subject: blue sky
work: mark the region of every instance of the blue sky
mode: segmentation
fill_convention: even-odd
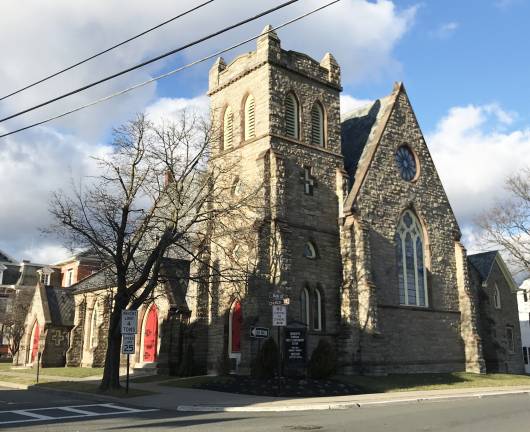
[[[530,164],[530,123],[528,79],[530,66],[527,44],[530,39],[530,0],[343,0],[325,11],[279,31],[282,47],[304,52],[320,60],[327,50],[334,54],[342,68],[344,111],[390,93],[394,80],[404,82],[437,167],[465,236],[465,242],[472,251],[478,250],[480,234],[473,225],[473,218],[503,195],[502,183],[508,174]],[[66,253],[59,239],[43,236],[39,229],[48,225],[47,202],[52,191],[68,186],[71,179],[81,179],[95,170],[90,156],[105,153],[110,130],[143,110],[166,116],[187,105],[206,107],[207,73],[212,61],[64,119],[0,141],[0,190],[9,192],[10,200],[3,200],[3,210],[0,214],[0,248],[20,259],[27,258],[37,261],[52,261]],[[3,3],[0,20],[3,36],[0,40],[4,61],[0,63],[0,93],[4,94],[158,23],[196,4],[200,0],[183,0],[177,3],[166,0],[151,0],[149,9],[143,0],[114,0],[110,2],[21,0]],[[93,62],[15,97],[0,102],[0,115],[6,115],[45,99],[169,50],[283,1],[250,2],[243,0],[217,0],[201,11],[169,25]],[[267,23],[275,25],[327,2],[323,0],[301,0],[290,7],[164,61],[58,103],[0,125],[0,132],[10,130],[85,103],[206,55],[260,32]],[[224,57],[228,62],[239,53],[255,49],[254,42]]]

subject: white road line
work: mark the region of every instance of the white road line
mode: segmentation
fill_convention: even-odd
[[[29,410],[13,410],[12,413],[25,416],[28,416],[32,418],[31,420],[22,420],[22,421],[43,420],[48,420],[54,418],[52,417],[35,413],[29,412]]]
[[[0,421],[0,425],[20,423],[27,423],[31,422],[70,419],[114,415],[118,415],[159,411],[159,409],[140,409],[130,408],[112,404],[90,404],[70,406],[58,406],[42,408],[38,408],[23,410],[10,410],[0,411],[0,414],[7,413],[17,414],[25,416],[30,418],[16,420]],[[68,412],[74,413],[74,415],[58,416],[49,416],[32,412],[30,411],[44,411],[46,410],[62,410]],[[98,413],[80,409],[85,407],[89,409],[95,406],[109,408],[117,411],[102,413]]]

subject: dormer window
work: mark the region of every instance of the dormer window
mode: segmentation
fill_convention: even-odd
[[[244,127],[244,139],[247,140],[255,137],[255,100],[253,96],[249,95],[246,100],[245,104],[244,113],[245,114],[244,119],[245,122]]]
[[[286,98],[285,103],[285,132],[286,136],[297,139],[299,138],[299,105],[297,100],[293,93],[289,93]]]
[[[73,274],[73,269],[68,269],[66,275],[66,281],[65,285],[66,287],[70,287],[74,283]]]

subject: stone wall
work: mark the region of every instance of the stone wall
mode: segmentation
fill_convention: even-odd
[[[354,211],[365,234],[359,237],[369,244],[369,254],[357,253],[359,260],[364,258],[365,286],[358,286],[359,311],[371,319],[371,331],[365,331],[360,323],[363,338],[362,351],[358,360],[367,372],[403,372],[464,370],[465,364],[464,343],[460,334],[460,308],[454,243],[460,235],[457,223],[405,92],[402,88],[395,96],[396,100],[378,146],[371,161],[363,161],[369,164],[367,172],[354,203]],[[399,219],[406,209],[412,210],[417,216],[424,230],[424,245],[426,266],[428,270],[428,308],[400,306],[394,236]],[[401,179],[394,159],[398,147],[407,144],[416,155],[419,165],[419,176],[410,182]],[[374,288],[378,306],[373,306],[373,295],[369,294]]]

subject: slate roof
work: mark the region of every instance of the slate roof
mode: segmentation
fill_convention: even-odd
[[[369,141],[375,136],[377,131],[384,125],[382,120],[391,100],[391,96],[387,96],[369,104],[356,109],[347,114],[342,118],[341,129],[341,148],[344,159],[345,169],[349,176],[349,190],[352,187],[359,164],[367,158],[366,146]]]
[[[499,251],[490,251],[472,255],[468,255],[468,260],[476,270],[480,276],[481,280],[485,282],[488,278],[497,255]]]
[[[49,318],[52,325],[57,326],[73,327],[74,323],[74,315],[75,307],[74,303],[73,290],[66,288],[57,288],[50,286],[46,286],[43,291],[46,296],[48,307],[50,314]]]

